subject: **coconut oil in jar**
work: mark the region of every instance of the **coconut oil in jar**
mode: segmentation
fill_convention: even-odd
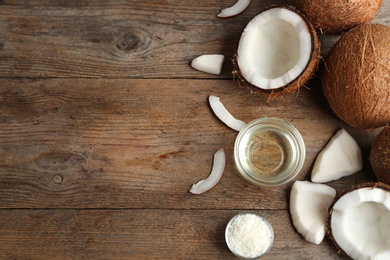
[[[247,124],[239,133],[235,142],[234,153],[236,165],[242,176],[249,181],[257,185],[264,186],[275,186],[283,184],[294,178],[298,174],[302,167],[305,159],[305,146],[302,137],[296,128],[286,121],[276,118],[264,117],[253,121]]]

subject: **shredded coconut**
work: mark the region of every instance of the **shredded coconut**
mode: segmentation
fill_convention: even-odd
[[[245,214],[239,215],[233,221],[227,231],[227,235],[228,243],[233,251],[237,254],[245,258],[253,258],[258,257],[266,252],[270,246],[273,241],[272,232],[270,225],[260,217],[254,214]]]

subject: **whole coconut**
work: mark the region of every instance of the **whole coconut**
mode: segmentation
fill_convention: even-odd
[[[359,25],[367,22],[371,20],[379,8],[383,0],[307,0],[290,0],[292,4],[304,14],[313,25],[317,29],[323,33],[330,34],[337,34],[351,29]]]
[[[324,94],[332,110],[343,120],[350,125],[356,128],[369,129],[377,128],[390,123],[390,27],[379,24],[366,24],[356,27],[347,33],[333,46],[325,60],[325,67],[322,72],[322,81]]]
[[[371,165],[378,180],[382,182],[386,183],[390,185],[390,126],[388,126],[381,130],[381,131],[375,139],[372,146],[371,151],[370,159]]]

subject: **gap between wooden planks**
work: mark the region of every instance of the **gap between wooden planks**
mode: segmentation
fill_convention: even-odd
[[[237,132],[227,127],[216,118],[206,101],[209,94],[218,95],[235,117],[248,122],[258,117],[273,116],[282,118],[292,123],[302,134],[306,144],[307,156],[305,164],[297,179],[309,179],[312,165],[316,156],[338,128],[345,127],[356,139],[363,149],[366,158],[364,171],[331,184],[343,187],[372,178],[368,160],[369,149],[376,132],[352,129],[335,117],[327,107],[315,81],[310,86],[311,90],[304,89],[300,93],[279,99],[268,104],[261,97],[251,94],[245,89],[238,88],[236,82],[228,80],[163,80],[111,79],[0,79],[0,106],[2,113],[0,117],[0,188],[2,192],[0,207],[5,208],[185,208],[232,209],[242,208],[267,209],[286,209],[290,183],[277,188],[260,188],[248,183],[238,175],[233,162],[233,146]],[[226,149],[227,167],[220,183],[211,191],[201,196],[194,196],[187,191],[193,183],[208,176],[212,163],[213,153],[220,148]],[[254,201],[253,196],[260,197]]]

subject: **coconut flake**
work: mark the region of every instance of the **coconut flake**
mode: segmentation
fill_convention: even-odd
[[[230,221],[225,232],[226,241],[228,246],[232,252],[246,259],[252,259],[257,258],[262,255],[266,253],[268,249],[272,246],[273,240],[273,231],[271,225],[259,215],[250,213],[236,215],[231,221]]]
[[[308,241],[315,244],[320,244],[324,238],[326,233],[326,222],[328,215],[328,209],[336,195],[336,190],[333,188],[323,184],[314,183],[306,181],[295,181],[292,187],[290,195],[290,212],[294,226],[301,235]]]
[[[245,10],[249,5],[251,1],[249,0],[238,0],[234,5],[228,8],[222,9],[220,13],[217,16],[221,18],[226,18],[238,15],[239,14]]]
[[[224,60],[224,55],[218,54],[207,54],[196,57],[192,60],[191,65],[194,69],[204,72],[212,74],[218,75],[221,73],[222,67]]]
[[[311,180],[314,182],[318,182],[323,183],[338,179],[342,177],[350,175],[362,169],[363,167],[363,162],[361,150],[355,140],[350,136],[346,130],[340,129],[331,139],[322,151],[318,155],[314,164],[311,176]]]
[[[210,95],[209,98],[209,102],[212,109],[216,116],[229,127],[237,131],[240,131],[246,124],[246,123],[233,117],[229,111],[228,111],[220,100],[220,98],[212,95]]]
[[[207,178],[198,182],[198,183],[192,185],[190,192],[194,194],[201,194],[209,190],[215,186],[219,181],[221,178],[223,174],[226,162],[226,160],[225,153],[223,149],[219,149],[214,155],[214,159],[212,168],[211,172]]]

